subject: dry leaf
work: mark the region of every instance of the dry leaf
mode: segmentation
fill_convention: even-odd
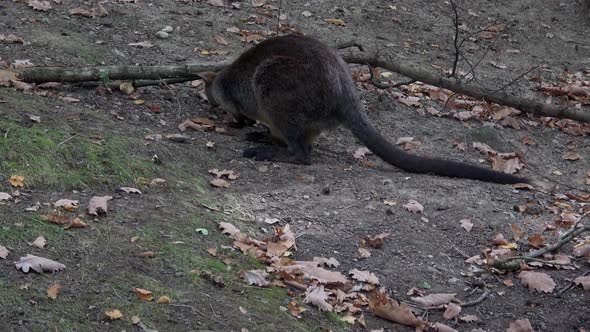
[[[562,155],[562,159],[572,161],[580,160],[582,158],[580,154],[572,152],[565,153],[567,154]]]
[[[501,245],[506,245],[509,243],[505,238],[503,235],[503,234],[500,233],[496,235],[492,241],[493,244],[496,245],[500,246]]]
[[[123,315],[120,310],[116,309],[111,309],[113,310],[109,310],[105,311],[105,316],[110,320],[117,320],[123,317]]]
[[[371,252],[368,250],[364,248],[358,248],[357,252],[357,256],[360,258],[367,258],[371,256]]]
[[[209,182],[211,186],[219,188],[228,188],[230,185],[231,184],[227,181],[223,179],[215,178],[217,179],[212,180]]]
[[[418,202],[414,200],[409,200],[407,204],[403,205],[404,208],[413,213],[419,213],[419,214],[423,213],[424,209],[424,207]]]
[[[84,228],[88,226],[88,224],[87,224],[78,217],[75,217],[68,225],[64,226],[64,229],[67,230],[71,228]]]
[[[96,216],[106,214],[108,210],[107,206],[107,202],[113,198],[112,196],[93,196],[88,203],[87,212],[90,215]]]
[[[326,22],[337,26],[346,26],[346,24],[343,20],[339,19],[325,19]]]
[[[242,271],[240,274],[245,281],[250,285],[255,285],[261,287],[265,287],[269,286],[269,281],[267,280],[268,274],[266,271],[262,270],[252,270],[248,271]]]
[[[339,272],[335,271],[331,271],[315,266],[311,266],[305,265],[301,270],[306,278],[316,280],[321,283],[326,284],[347,284],[348,280],[344,275]]]
[[[373,272],[367,271],[361,271],[357,269],[354,269],[349,272],[353,279],[363,282],[367,282],[373,285],[378,285],[379,281],[377,277]]]
[[[291,300],[287,306],[287,309],[290,311],[293,316],[297,318],[302,318],[301,313],[308,310],[303,307],[303,306],[298,305],[298,303],[294,300]]]
[[[222,234],[226,234],[230,236],[231,238],[235,239],[239,239],[240,235],[239,237],[240,232],[233,224],[225,222],[220,222],[218,226],[222,231]]]
[[[0,258],[4,259],[8,256],[9,252],[7,248],[3,246],[0,245]]]
[[[46,246],[47,242],[45,238],[42,236],[38,236],[31,244],[31,245],[39,248],[42,249]]]
[[[168,296],[164,295],[160,297],[157,301],[158,304],[169,304],[171,303],[171,299]]]
[[[576,278],[572,281],[577,285],[578,285],[582,286],[584,290],[590,290],[590,276],[581,276]]]
[[[415,317],[410,308],[407,304],[398,302],[395,300],[390,298],[382,291],[375,290],[370,294],[369,303],[369,307],[374,315],[403,325],[416,327],[417,328],[422,328],[425,324],[423,321]]]
[[[528,238],[528,244],[536,248],[540,248],[545,246],[545,241],[544,237],[540,234],[536,234]]]
[[[210,6],[220,7],[224,7],[225,5],[223,1],[224,0],[208,0],[207,3],[208,4],[212,5]]]
[[[462,309],[459,305],[453,303],[449,303],[446,307],[446,309],[444,313],[443,314],[443,318],[447,320],[453,319],[459,315]]]
[[[137,194],[141,195],[142,193],[141,191],[135,188],[129,187],[121,187],[116,191],[121,192],[129,193],[133,194]]]
[[[60,199],[54,203],[54,207],[59,208],[59,207],[63,207],[66,210],[72,212],[70,211],[76,210],[79,206],[79,201],[77,200],[64,199]]]
[[[462,316],[458,319],[464,322],[470,323],[479,321],[479,318],[477,316],[473,315],[466,315]]]
[[[15,263],[16,268],[21,270],[26,273],[28,273],[30,269],[39,273],[46,271],[51,272],[56,272],[65,269],[66,267],[65,265],[55,261],[45,258],[28,254],[24,257],[20,257],[20,261]]]
[[[16,175],[14,175],[9,178],[9,183],[14,187],[23,187],[24,185],[24,180],[25,180],[24,176]]]
[[[56,299],[60,289],[61,289],[62,286],[58,284],[54,284],[47,289],[47,297],[52,300],[54,300]]]
[[[555,283],[549,275],[545,273],[529,271],[521,271],[518,276],[524,286],[529,288],[530,291],[536,290],[540,292],[551,293],[554,289],[556,285]]]
[[[369,154],[373,154],[372,153],[367,147],[360,147],[354,151],[353,156],[356,159],[362,159],[365,155]]]
[[[526,232],[525,232],[516,225],[517,224],[512,223],[510,227],[512,232],[514,241],[518,241],[526,235]]]
[[[323,285],[315,286],[309,286],[306,291],[304,302],[312,304],[318,307],[322,311],[333,311],[333,306],[326,301],[329,299],[329,293],[325,292]]]
[[[221,170],[216,169],[212,169],[208,171],[210,174],[214,175],[218,178],[225,178],[229,180],[234,180],[238,178],[240,174],[232,170],[225,170],[227,169]]]
[[[35,10],[41,11],[45,12],[51,9],[52,9],[51,5],[49,1],[29,0],[28,2],[28,6],[29,6]]]
[[[0,192],[0,202],[2,201],[6,201],[12,199],[12,196],[9,194],[4,192]]]
[[[209,248],[208,247],[207,251],[209,254],[215,257],[217,257],[217,248],[213,247]]]
[[[151,291],[139,288],[134,288],[133,290],[137,295],[139,299],[146,301],[151,301],[153,300],[153,296]]]
[[[62,213],[58,211],[54,211],[49,214],[43,215],[39,215],[42,220],[58,224],[64,224],[68,222],[68,218],[65,216],[61,214]]]
[[[376,235],[371,237],[371,236],[364,237],[363,240],[366,245],[370,247],[375,248],[377,249],[382,247],[385,241],[385,239],[391,236],[391,233],[383,233]]]
[[[460,219],[461,227],[464,229],[469,233],[473,227],[474,225],[471,221],[470,219],[462,219],[461,221]]]
[[[433,294],[422,297],[412,297],[411,300],[415,302],[423,305],[429,307],[438,306],[450,303],[455,297],[456,293],[441,293],[437,294]]]
[[[228,43],[223,36],[218,35],[216,36],[215,37],[215,41],[220,44],[226,46],[228,46]]]
[[[259,7],[263,6],[266,2],[266,0],[252,0],[252,6],[255,7]]]
[[[528,319],[521,319],[523,320],[519,320],[513,321],[509,323],[509,328],[505,331],[508,332],[534,332],[534,330],[531,325]]]

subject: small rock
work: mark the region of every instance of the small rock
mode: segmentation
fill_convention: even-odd
[[[325,187],[322,189],[322,193],[325,195],[329,195],[331,191],[330,187]]]
[[[174,31],[174,30],[171,26],[168,26],[164,27],[161,31],[163,32],[170,33]]]
[[[162,31],[158,31],[157,33],[156,31],[156,36],[161,39],[165,39],[169,38],[169,34],[166,32]]]

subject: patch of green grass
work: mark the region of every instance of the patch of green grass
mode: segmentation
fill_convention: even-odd
[[[95,188],[112,188],[122,185],[132,185],[137,177],[150,177],[155,175],[158,167],[148,160],[135,157],[132,152],[140,146],[141,142],[113,134],[106,134],[103,141],[98,143],[82,136],[73,136],[61,130],[47,128],[37,125],[27,128],[8,118],[0,116],[0,163],[0,174],[7,177],[13,175],[24,175],[27,186],[65,190]]]
[[[33,242],[37,236],[42,235],[47,239],[51,239],[52,242],[59,243],[66,243],[77,236],[71,232],[65,231],[61,226],[41,220],[38,216],[28,217],[28,215],[23,215],[22,219],[14,220],[14,223],[8,224],[3,224],[0,228],[0,243],[6,246],[12,246],[17,247],[26,242]]]
[[[348,324],[348,323],[342,320],[340,315],[336,313],[332,312],[326,311],[322,314],[340,330],[348,330],[349,325]]]

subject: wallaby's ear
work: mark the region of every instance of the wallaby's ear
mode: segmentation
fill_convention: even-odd
[[[214,79],[216,75],[216,73],[211,71],[205,71],[207,72],[203,72],[197,73],[197,77],[198,76],[202,79],[203,79],[206,85],[207,86],[211,84]]]

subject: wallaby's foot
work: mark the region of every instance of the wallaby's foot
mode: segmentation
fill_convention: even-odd
[[[254,132],[248,132],[245,137],[246,141],[254,142],[255,143],[259,143],[272,144],[273,140],[269,132],[267,131],[263,132],[258,131]]]
[[[304,164],[308,165],[311,164],[311,159],[308,155],[306,156],[294,154],[296,155],[289,154],[287,149],[278,147],[270,146],[272,147],[256,147],[245,149],[243,153],[243,157],[249,158],[253,158],[257,161],[271,161],[291,163],[300,164]]]
[[[242,129],[246,127],[250,127],[255,125],[256,121],[243,117],[238,117],[240,118],[235,118],[235,121],[229,122],[228,125],[229,127],[237,129]]]
[[[276,149],[272,147],[252,147],[254,148],[249,148],[244,150],[243,153],[243,157],[248,158],[253,158],[257,161],[269,161],[273,160],[276,155]]]

